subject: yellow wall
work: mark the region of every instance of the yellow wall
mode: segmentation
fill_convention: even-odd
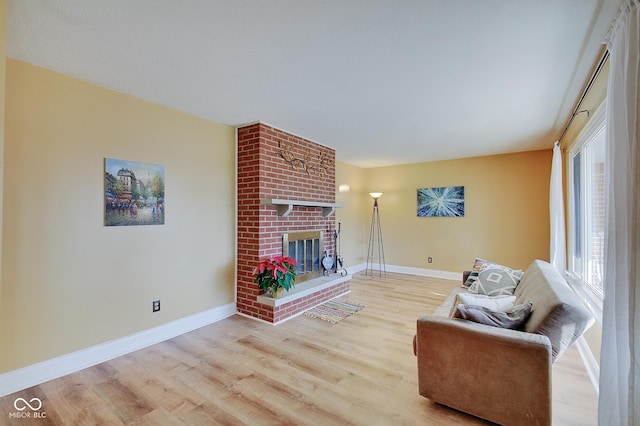
[[[369,202],[370,198],[367,193],[367,186],[365,176],[366,170],[340,161],[336,161],[336,203],[342,203],[345,207],[336,209],[336,223],[341,223],[341,230],[339,242],[340,255],[344,260],[344,267],[348,270],[352,267],[366,262],[366,251],[369,235],[371,208]]]
[[[4,132],[5,102],[5,88],[6,66],[6,44],[7,10],[7,4],[6,0],[0,0],[0,245],[2,240],[2,224],[3,218],[2,211],[3,199],[2,195],[3,191],[4,159]],[[2,254],[0,249],[0,280],[2,276]],[[0,281],[0,307],[2,298],[2,286]],[[1,325],[1,317],[0,322]]]
[[[366,206],[344,224],[358,229],[359,246],[344,251],[345,256],[366,262],[366,253],[373,202],[367,193],[371,191],[383,191],[384,195],[378,200],[386,263],[392,265],[456,272],[460,272],[471,267],[476,256],[516,268],[525,268],[536,258],[549,260],[549,220],[548,205],[551,152],[551,146],[549,150],[365,169],[358,173],[343,164],[338,164],[337,185],[353,177],[357,184],[351,186],[350,201]],[[461,218],[417,217],[417,188],[465,186],[465,216]],[[433,263],[427,263],[427,257],[433,257]],[[339,211],[337,217],[342,218],[343,213]]]
[[[0,338],[2,343],[0,373],[124,336],[229,303],[234,302],[235,165],[235,138],[233,129],[17,61],[9,59],[7,63],[4,189],[3,257]],[[105,157],[164,165],[166,182],[166,225],[129,227],[103,227],[104,195],[104,161]],[[163,307],[159,313],[150,312],[153,299],[160,299]]]

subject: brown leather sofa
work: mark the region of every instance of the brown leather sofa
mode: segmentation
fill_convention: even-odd
[[[533,302],[531,314],[521,331],[498,328],[448,316],[424,315],[417,319],[417,333],[414,339],[414,352],[417,357],[419,393],[433,401],[503,425],[551,425],[551,385],[552,363],[593,323],[593,318],[581,301],[577,298],[562,276],[547,262],[536,260],[527,269],[515,292],[516,304]],[[455,300],[455,291],[438,311],[448,313]]]

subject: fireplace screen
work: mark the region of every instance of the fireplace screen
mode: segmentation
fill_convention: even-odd
[[[305,231],[301,232],[287,233],[283,234],[283,255],[294,258],[298,262],[297,271],[296,283],[302,282],[322,275],[321,266],[320,264],[322,255],[321,251],[324,245],[323,236],[323,231]]]

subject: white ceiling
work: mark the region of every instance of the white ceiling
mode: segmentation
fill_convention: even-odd
[[[133,0],[8,0],[7,56],[31,63],[221,123],[236,125],[259,120],[334,148],[339,160],[363,167],[379,166],[551,148],[562,132],[601,49],[601,44],[622,0]]]

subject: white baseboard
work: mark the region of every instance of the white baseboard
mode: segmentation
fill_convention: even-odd
[[[437,270],[421,268],[401,266],[392,265],[388,265],[386,269],[388,271],[397,273],[424,276],[442,279],[459,281],[461,284],[462,280],[462,272],[454,272]]]
[[[352,275],[353,274],[362,271],[366,269],[366,263],[362,263],[360,264],[351,266],[347,266],[345,269],[347,270],[347,273]]]
[[[0,397],[16,392],[112,359],[186,333],[221,320],[236,313],[236,303],[231,303],[216,308],[183,318],[143,331],[112,341],[104,343],[64,355],[15,370],[0,374]]]
[[[221,320],[237,313],[235,302],[222,306],[124,337],[119,339],[94,346],[4,373],[0,374],[0,397],[43,383],[100,363],[152,345],[194,330]],[[387,265],[385,271],[453,280],[461,280],[461,273],[391,265]],[[346,268],[349,274],[357,273],[366,269],[366,262]]]
[[[462,272],[454,272],[412,267],[392,265],[386,265],[384,269],[388,272],[431,277],[435,278],[459,281],[462,282]],[[357,265],[347,268],[350,275],[365,270],[367,266],[365,262]],[[378,264],[373,264],[373,269],[374,273],[379,270]]]
[[[584,364],[590,379],[595,390],[597,395],[599,392],[599,365],[586,341],[582,335],[576,342],[576,345]]]

